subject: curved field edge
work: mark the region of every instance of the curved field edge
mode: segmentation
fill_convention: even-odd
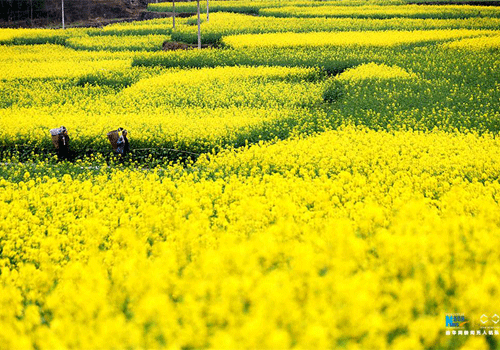
[[[16,87],[30,80],[4,82],[4,86],[11,88],[10,102],[5,99],[3,137],[4,150],[26,144],[37,152],[52,149],[46,128],[69,124],[75,133],[72,141],[76,152],[83,154],[89,150],[104,151],[108,148],[105,133],[121,124],[134,123],[132,142],[139,148],[178,148],[196,153],[201,153],[227,146],[239,146],[247,142],[287,137],[293,133],[309,133],[336,127],[342,124],[353,122],[377,129],[402,129],[431,130],[436,127],[445,130],[472,130],[497,133],[499,129],[498,106],[495,102],[498,97],[498,71],[494,68],[498,59],[495,51],[480,49],[470,56],[470,51],[431,45],[411,48],[337,48],[222,50],[211,49],[157,54],[141,54],[133,59],[131,68],[119,66],[108,72],[96,72],[53,83],[53,89],[36,96],[31,93],[26,95]],[[172,91],[167,95],[150,95],[146,89],[143,97],[137,98],[126,93],[135,85],[168,72],[168,68],[205,67],[199,73],[221,70],[208,68],[224,65],[221,72],[243,64],[263,69],[270,64],[287,67],[311,67],[316,75],[281,82],[283,89],[263,98],[261,90],[278,88],[273,82],[251,81],[241,83],[253,87],[240,94],[247,97],[242,100],[233,88],[218,87],[216,81],[207,80],[205,93],[198,94],[187,85],[171,90],[168,84],[158,91]],[[254,118],[251,128],[233,129],[226,135],[217,133],[221,138],[217,141],[198,133],[199,143],[181,137],[182,133],[170,134],[155,129],[161,122],[161,115],[182,116],[190,114],[196,117],[224,113],[231,115],[231,108],[258,112],[264,118],[266,113],[261,107],[280,106],[289,116],[261,122]],[[415,79],[378,79],[374,70],[374,79],[337,80],[335,76],[349,68],[371,62],[400,68],[414,75]],[[158,117],[142,124],[137,124],[131,114],[132,109],[139,115],[149,114]],[[47,122],[35,125],[23,116],[31,112],[43,115]],[[93,102],[89,106],[71,107],[83,94]],[[325,94],[333,85],[337,91],[334,100],[325,99]],[[96,113],[106,116],[104,125],[91,116]],[[75,124],[75,119],[89,118],[90,123],[83,128],[82,120]],[[57,101],[60,96],[72,103],[61,105]],[[19,116],[15,121],[5,124],[16,112]],[[170,128],[168,118],[164,118],[164,131]],[[48,86],[45,80],[29,83]],[[183,132],[188,135],[193,128],[187,125]],[[181,94],[183,90],[190,91],[186,96]],[[94,130],[88,128],[95,124]]]

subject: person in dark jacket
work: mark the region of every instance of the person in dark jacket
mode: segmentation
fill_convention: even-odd
[[[69,136],[67,131],[65,127],[64,129],[63,127],[62,132],[59,133],[58,138],[58,158],[61,160],[67,160],[69,157]]]
[[[122,130],[120,135],[117,141],[117,153],[123,156],[129,155],[128,154],[130,150],[129,141],[127,136],[128,134],[127,130]]]

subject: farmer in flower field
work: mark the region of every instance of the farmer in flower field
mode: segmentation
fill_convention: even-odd
[[[116,152],[121,155],[125,156],[129,153],[130,149],[128,137],[127,138],[128,133],[127,130],[121,130],[120,135],[117,141],[117,148]]]
[[[69,153],[69,136],[67,130],[63,125],[60,129],[61,131],[58,135],[58,157],[60,160],[64,160],[68,159]]]

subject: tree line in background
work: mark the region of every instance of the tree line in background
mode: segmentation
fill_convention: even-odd
[[[65,19],[68,21],[83,20],[93,17],[117,18],[129,15],[130,10],[140,8],[146,8],[147,4],[157,0],[64,0]],[[37,20],[54,21],[61,20],[62,0],[0,0],[0,20],[5,22],[20,21],[26,21],[29,23]]]
[[[0,0],[0,19],[7,21],[14,21],[21,20],[38,18],[43,17],[47,17],[48,13],[47,8],[47,2],[54,2],[57,0]]]

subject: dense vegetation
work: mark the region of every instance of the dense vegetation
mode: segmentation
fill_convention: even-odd
[[[499,295],[500,183],[500,49],[499,9],[462,6],[412,6],[396,0],[372,3],[356,0],[342,2],[342,11],[333,1],[247,1],[211,1],[214,12],[202,25],[202,42],[216,47],[200,50],[160,51],[163,40],[195,42],[194,18],[178,19],[175,31],[167,19],[65,30],[0,30],[0,147],[3,159],[0,168],[0,349],[107,348],[257,348],[498,349],[498,335],[446,336],[445,314],[464,314],[469,322],[462,331],[479,331],[481,314],[493,315]],[[128,129],[132,152],[126,160],[113,155],[105,133],[120,126]],[[64,125],[69,130],[72,161],[57,161],[49,130]],[[150,10],[168,10],[172,3],[150,4]],[[190,10],[191,3],[178,5],[179,11]]]

